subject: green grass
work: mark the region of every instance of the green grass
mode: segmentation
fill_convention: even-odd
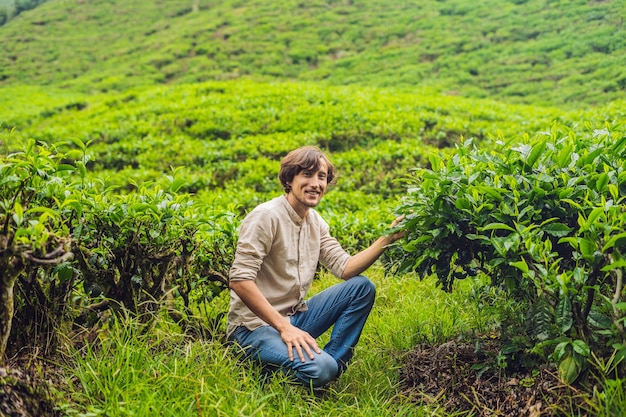
[[[450,294],[444,293],[434,286],[434,280],[420,281],[410,277],[386,277],[377,265],[369,270],[370,276],[377,284],[378,296],[350,367],[322,398],[305,388],[292,384],[281,374],[265,379],[257,366],[239,361],[235,351],[218,341],[190,340],[182,335],[165,319],[160,320],[153,331],[142,334],[139,323],[129,318],[112,321],[100,334],[98,342],[76,352],[65,370],[68,389],[57,393],[62,409],[67,416],[208,416],[370,416],[400,416],[443,415],[431,407],[412,402],[400,389],[399,370],[402,366],[404,354],[417,343],[442,341],[462,333],[491,328],[498,322],[492,314],[479,311],[471,300],[472,286],[469,281]],[[312,294],[338,281],[324,273],[313,285]]]

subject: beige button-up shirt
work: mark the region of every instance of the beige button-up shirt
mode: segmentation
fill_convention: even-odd
[[[307,310],[304,299],[311,285],[319,262],[337,277],[341,277],[350,256],[330,234],[328,225],[315,210],[309,209],[306,217],[302,219],[291,206],[285,195],[261,204],[249,213],[241,224],[235,258],[229,273],[230,281],[249,280],[255,281],[261,292],[278,312],[285,317],[292,316],[295,312]],[[251,330],[267,324],[252,312],[231,289],[227,332],[229,336],[235,328],[242,325]]]

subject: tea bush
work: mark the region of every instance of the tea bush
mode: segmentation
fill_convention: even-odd
[[[233,257],[236,238],[236,221],[228,206],[215,207],[204,204],[195,204],[190,195],[177,192],[186,184],[176,169],[159,184],[148,182],[138,184],[130,191],[105,186],[103,181],[87,178],[87,145],[75,139],[69,147],[65,144],[51,145],[28,140],[23,151],[7,154],[0,165],[0,223],[0,267],[3,273],[0,289],[2,304],[0,311],[0,357],[8,345],[13,350],[42,347],[55,350],[58,334],[76,327],[89,327],[101,320],[103,310],[126,311],[150,321],[152,314],[165,306],[173,318],[186,330],[212,337],[210,328],[197,318],[189,303],[192,296],[209,302],[227,286],[225,277]],[[208,317],[209,321],[220,317]]]
[[[29,140],[22,152],[6,154],[0,161],[0,267],[0,358],[5,353],[13,325],[17,323],[13,332],[16,338],[29,337],[34,344],[54,349],[54,337],[50,341],[48,336],[55,333],[61,318],[65,313],[68,290],[72,285],[72,271],[69,265],[73,254],[70,250],[71,214],[76,202],[70,194],[65,193],[65,186],[75,168],[63,163],[54,147],[36,145],[35,141]]]
[[[403,243],[394,249],[390,269],[399,272],[415,271],[421,278],[434,273],[443,289],[451,291],[455,280],[482,273],[490,277],[492,285],[505,291],[526,310],[525,321],[502,323],[503,354],[510,360],[537,355],[543,359],[557,362],[563,380],[572,382],[581,376],[593,354],[605,358],[615,354],[618,361],[626,358],[626,303],[623,278],[626,262],[624,255],[626,246],[626,138],[623,126],[608,123],[597,130],[588,125],[585,133],[577,133],[558,124],[520,143],[506,142],[503,137],[493,149],[477,149],[469,139],[460,144],[453,155],[430,157],[431,169],[419,168],[406,180],[407,192],[397,210],[407,214],[401,228],[407,232]],[[624,374],[626,361],[622,361],[620,372]]]

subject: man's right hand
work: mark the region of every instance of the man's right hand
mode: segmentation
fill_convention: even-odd
[[[321,350],[317,344],[316,340],[308,333],[292,325],[287,318],[280,315],[269,303],[260,291],[254,281],[248,280],[230,281],[230,287],[252,311],[278,331],[288,350],[288,357],[292,362],[294,359],[293,349],[294,347],[302,363],[305,362],[305,352],[311,360],[314,358],[311,348],[317,353],[321,353]]]
[[[279,330],[282,339],[286,345],[288,350],[288,357],[292,362],[294,359],[293,349],[295,348],[297,354],[301,362],[306,362],[305,353],[312,360],[315,358],[311,349],[320,355],[321,351],[316,341],[309,333],[288,323],[285,328]]]

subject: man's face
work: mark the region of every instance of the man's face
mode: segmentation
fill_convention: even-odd
[[[291,188],[287,196],[288,200],[292,206],[301,217],[305,217],[308,208],[317,206],[326,190],[327,186],[327,167],[322,159],[318,171],[310,170],[304,170],[297,174],[289,184]]]

